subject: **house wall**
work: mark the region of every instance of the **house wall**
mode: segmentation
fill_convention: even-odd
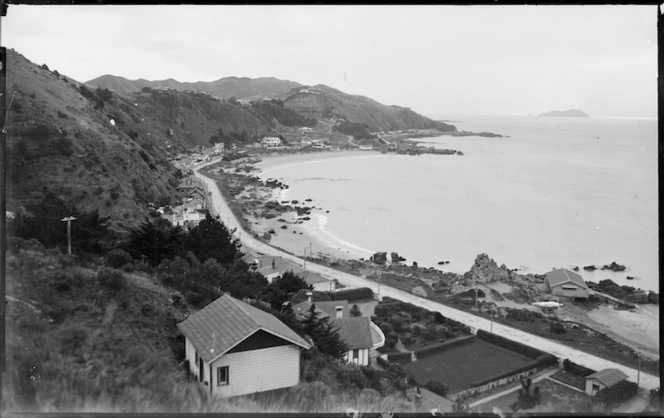
[[[198,379],[199,375],[199,365],[196,360],[196,352],[194,347],[189,340],[185,338],[185,357],[189,362],[189,369]],[[203,371],[204,371],[202,382],[209,382],[209,363],[204,363]]]
[[[585,289],[575,284],[567,283],[551,286],[551,293],[558,296],[584,298],[588,298],[588,293]],[[574,287],[574,290],[569,289],[565,289],[562,287]]]
[[[358,359],[354,360],[352,356],[353,356],[353,349],[347,351],[344,357],[345,361],[350,364],[356,364],[360,365],[365,366],[369,365],[369,349],[359,349]]]
[[[602,383],[595,379],[586,379],[586,383],[585,390],[586,394],[587,394],[591,396],[595,396],[599,390],[606,388],[606,385],[602,384]],[[593,385],[598,386],[599,388],[595,390],[593,390]]]
[[[334,286],[332,281],[325,281],[327,282],[322,282],[314,283],[312,288],[316,291],[330,291],[331,289],[331,285],[333,289],[333,285]]]
[[[212,364],[213,379],[212,384],[212,390],[214,394],[224,397],[236,396],[294,386],[299,383],[300,375],[300,347],[291,344],[284,346],[280,346],[223,355]],[[217,367],[229,366],[229,385],[217,386]]]

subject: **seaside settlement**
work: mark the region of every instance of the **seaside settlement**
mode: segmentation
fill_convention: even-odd
[[[410,267],[398,253],[377,253],[368,260],[342,260],[311,254],[302,258],[267,255],[249,246],[243,246],[243,260],[272,286],[295,274],[307,287],[289,295],[276,312],[266,302],[248,297],[241,301],[225,293],[177,325],[184,337],[186,368],[211,396],[225,398],[295,387],[317,377],[301,372],[307,353],[328,345],[288,323],[310,323],[315,317],[336,334],[343,347],[336,358],[363,373],[381,372],[393,379],[409,411],[453,412],[474,411],[595,412],[600,411],[641,412],[650,407],[653,392],[658,390],[659,357],[649,357],[623,339],[598,331],[587,313],[597,308],[631,310],[649,303],[658,304],[658,295],[606,282],[587,282],[578,272],[560,268],[538,275],[519,275],[517,270],[498,265],[486,255],[480,255],[468,273],[460,275],[433,268]],[[275,180],[264,181],[250,174],[264,153],[339,151],[327,139],[313,138],[311,128],[301,128],[297,138],[266,137],[251,147],[226,149],[220,144],[175,159],[185,174],[178,187],[183,197],[181,205],[153,208],[174,225],[193,229],[211,212],[227,223],[212,202],[210,190],[195,169],[214,163],[202,172],[216,181],[244,231],[258,241],[269,243],[275,231],[261,233],[252,228],[251,215],[272,219],[294,212],[293,225],[306,221],[314,203],[272,202],[272,189],[289,187]],[[488,331],[423,307],[428,306],[384,295],[389,287],[492,322]],[[437,151],[433,149],[416,149],[401,139],[415,133],[395,133],[380,148],[348,142],[359,150],[413,153]],[[316,273],[311,267],[315,264],[358,276],[377,284],[363,287],[344,286],[333,275]],[[498,331],[502,324],[555,343],[537,345],[538,340],[516,340]],[[557,345],[568,347],[572,356],[555,355]],[[445,154],[462,154],[448,149]],[[615,263],[604,268],[621,268]]]
[[[275,247],[280,235],[301,236],[299,229],[320,207],[314,201],[280,201],[274,198],[289,185],[254,175],[262,158],[275,155],[336,153],[345,151],[462,156],[460,151],[419,146],[415,138],[441,134],[424,130],[373,133],[364,141],[333,131],[325,125],[321,129],[296,128],[244,144],[218,142],[177,155],[172,162],[179,171],[178,198],[149,204],[150,218],[130,232],[127,244],[109,251],[99,271],[87,264],[72,269],[72,255],[50,252],[35,239],[10,238],[8,269],[16,279],[10,287],[10,319],[38,341],[26,352],[24,337],[7,339],[23,372],[16,375],[15,403],[26,406],[36,403],[36,381],[50,411],[59,411],[62,386],[40,376],[57,375],[69,382],[65,388],[71,399],[93,399],[98,403],[120,399],[127,410],[155,412],[166,403],[175,411],[270,412],[425,412],[435,414],[454,412],[642,412],[659,408],[659,348],[644,346],[592,317],[597,310],[620,321],[615,312],[641,310],[659,303],[657,294],[603,280],[597,283],[584,279],[579,268],[559,268],[540,274],[520,274],[481,253],[465,275],[419,265],[393,252],[378,252],[368,259],[335,258],[310,248],[300,257]],[[78,213],[74,228],[85,225],[90,249],[107,231],[101,229],[99,216]],[[48,338],[79,354],[78,360],[64,361],[39,349],[50,344]],[[57,335],[42,336],[38,316],[42,311],[62,329]],[[100,331],[91,334],[82,323],[66,322],[70,312],[100,323]],[[116,397],[107,399],[83,383],[90,379]],[[44,228],[17,215],[13,221],[34,232]],[[620,270],[626,268],[614,262],[598,269]],[[170,369],[166,357],[175,357],[180,368]],[[588,277],[597,266],[585,266],[582,273]],[[42,205],[47,211],[58,200],[53,198]],[[128,338],[121,329],[141,330]],[[145,342],[150,348],[135,348],[136,341]],[[126,348],[132,355],[118,355],[115,351]],[[103,364],[119,365],[116,371]],[[139,385],[151,388],[150,396]]]

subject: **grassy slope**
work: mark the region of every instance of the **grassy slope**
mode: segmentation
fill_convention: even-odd
[[[347,94],[335,89],[322,85],[307,88],[308,92],[300,92],[299,88],[291,91],[291,95],[285,99],[284,103],[286,107],[290,108],[303,115],[315,118],[343,117],[352,122],[365,123],[375,130],[432,129],[439,129],[443,131],[457,131],[454,126],[429,119],[408,109],[396,106],[386,106],[366,97]]]
[[[365,411],[412,411],[412,404],[403,398],[402,388],[384,373],[337,363],[311,352],[303,355],[301,383],[295,387],[274,392],[234,398],[223,402],[208,398],[207,391],[189,377],[180,365],[184,355],[184,342],[175,325],[192,310],[187,306],[173,306],[169,299],[173,293],[152,276],[141,272],[123,273],[123,285],[113,287],[98,278],[105,266],[91,262],[85,266],[76,259],[53,250],[41,250],[33,245],[31,250],[14,251],[8,255],[7,306],[7,373],[3,374],[3,411],[82,412],[299,412],[307,411],[342,412],[349,407]]]
[[[176,187],[176,170],[168,161],[169,156],[195,145],[205,144],[220,126],[226,132],[246,130],[250,135],[259,135],[268,132],[263,122],[239,107],[225,104],[202,95],[181,93],[163,94],[144,94],[128,96],[112,94],[101,109],[95,107],[95,103],[82,95],[76,81],[34,64],[18,53],[10,50],[8,54],[8,93],[17,92],[9,114],[8,125],[9,165],[8,210],[17,211],[28,202],[40,199],[44,186],[66,201],[75,203],[82,210],[99,209],[101,216],[112,216],[113,227],[120,228],[136,224],[147,212],[146,204],[165,196],[177,199]],[[45,154],[44,150],[56,139],[71,142],[72,155],[55,153]],[[30,132],[41,125],[49,133],[30,138]],[[17,152],[20,142],[27,150],[27,156]]]

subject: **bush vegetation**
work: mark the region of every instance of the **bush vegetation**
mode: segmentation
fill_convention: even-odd
[[[407,349],[412,350],[430,345],[435,342],[442,342],[457,338],[463,335],[469,335],[469,330],[465,325],[445,317],[438,312],[432,312],[420,307],[386,297],[375,307],[372,321],[381,328],[386,337],[385,350],[393,350],[399,338]]]

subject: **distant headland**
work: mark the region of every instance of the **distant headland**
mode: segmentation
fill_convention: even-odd
[[[589,115],[582,111],[577,109],[570,109],[572,110],[558,111],[552,111],[540,114],[539,116],[560,117],[585,117],[585,118],[589,117]]]

